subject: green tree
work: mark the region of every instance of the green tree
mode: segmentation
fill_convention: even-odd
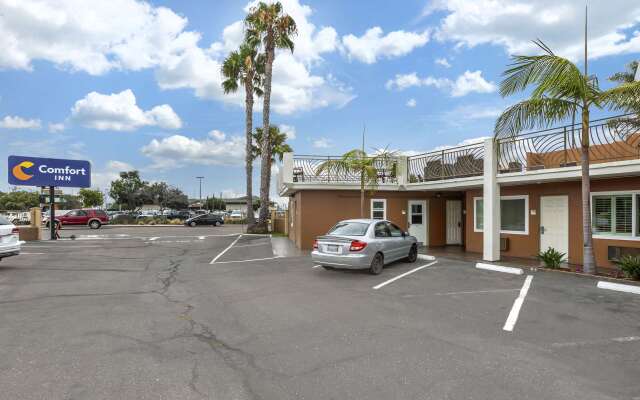
[[[67,194],[62,194],[60,204],[58,205],[61,209],[65,209],[69,210],[74,209],[78,209],[83,207],[83,204],[80,197],[75,195]]]
[[[496,138],[514,138],[522,131],[537,128],[546,128],[569,119],[577,113],[581,114],[582,127],[581,136],[582,201],[583,227],[583,257],[584,271],[592,274],[595,270],[595,264],[592,245],[592,230],[590,205],[589,140],[590,108],[630,111],[638,107],[640,96],[640,82],[623,83],[617,87],[607,90],[601,90],[596,77],[588,75],[587,67],[583,74],[576,65],[569,60],[556,55],[541,41],[534,42],[542,49],[543,54],[535,56],[512,56],[513,63],[503,74],[504,78],[500,85],[500,94],[505,97],[521,92],[533,87],[530,98],[519,102],[505,110],[497,120],[494,129]]]
[[[637,61],[633,61],[626,65],[626,71],[619,72],[615,73],[609,77],[609,80],[615,82],[622,84],[627,83],[633,83],[639,67],[640,63]]]
[[[294,50],[294,44],[292,39],[297,33],[297,27],[293,17],[283,13],[281,2],[269,4],[261,1],[257,6],[251,8],[245,20],[246,36],[246,42],[256,46],[261,43],[265,56],[265,71],[263,88],[264,92],[263,101],[263,130],[270,133],[270,107],[272,84],[272,74],[276,48]],[[261,148],[267,150],[262,153],[260,196],[262,206],[260,210],[258,222],[258,230],[265,231],[269,212],[268,208],[271,172],[270,135],[264,135]]]
[[[395,153],[383,150],[372,156],[368,155],[363,150],[357,149],[346,152],[338,159],[327,160],[318,167],[316,174],[318,176],[325,174],[329,176],[343,176],[353,174],[360,175],[360,217],[365,219],[365,188],[367,188],[372,192],[376,191],[378,186],[379,173],[383,171],[390,171],[391,175],[396,176],[397,163]]]
[[[263,54],[259,54],[255,43],[244,42],[238,50],[230,53],[223,63],[222,70],[222,74],[225,79],[222,84],[225,94],[236,92],[241,84],[245,90],[245,138],[246,142],[245,147],[245,161],[246,191],[249,199],[252,197],[253,181],[252,183],[253,171],[253,158],[251,152],[252,146],[253,117],[254,95],[262,96],[262,81],[264,73],[265,58]],[[251,227],[255,222],[253,214],[247,217],[247,224]],[[250,200],[247,201],[248,207],[250,207]]]
[[[14,192],[2,193],[0,195],[0,210],[21,211],[25,211],[34,207],[38,207],[40,203],[39,199],[39,195],[37,192],[19,191],[12,191]]]
[[[143,204],[144,195],[143,190],[147,183],[141,180],[138,171],[120,172],[120,179],[111,182],[110,195],[117,203],[123,205],[128,210],[135,210],[139,206]]]
[[[169,187],[166,194],[165,202],[165,206],[172,209],[177,210],[184,209],[188,207],[188,197],[180,189],[173,187]]]
[[[291,152],[293,151],[289,144],[285,143],[287,139],[287,135],[285,133],[281,133],[277,126],[270,126],[270,138],[269,142],[271,147],[270,153],[272,163],[276,161],[276,156],[279,161],[282,161],[284,153]],[[263,132],[262,128],[257,128],[253,135],[256,145],[252,146],[252,156],[254,159],[262,156]]]
[[[104,202],[104,197],[103,193],[99,190],[94,190],[86,188],[82,188],[79,192],[79,196],[82,203],[83,207],[96,207],[102,205]]]
[[[215,196],[208,198],[207,197],[205,204],[205,208],[208,210],[226,210],[226,205],[223,199],[221,198],[216,198]]]

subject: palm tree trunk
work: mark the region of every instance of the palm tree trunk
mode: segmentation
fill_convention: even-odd
[[[261,184],[260,193],[261,205],[258,222],[261,230],[266,230],[266,225],[269,214],[269,199],[271,168],[270,122],[270,103],[272,79],[272,70],[275,53],[273,41],[273,33],[268,34],[267,42],[271,44],[266,48],[266,56],[264,85],[263,122],[263,133],[261,149],[262,149],[261,166]]]
[[[252,78],[250,75],[245,81],[244,88],[245,86],[246,126],[246,141],[245,150],[246,154],[245,158],[246,166],[246,185],[247,207],[247,214],[246,221],[249,229],[255,224],[253,208],[252,178],[253,170],[252,165],[253,161],[252,152],[252,135],[253,97],[253,85]]]
[[[595,273],[595,264],[592,243],[591,206],[590,205],[590,185],[589,162],[589,110],[585,104],[582,115],[581,160],[582,184],[582,208],[583,230],[583,273]]]

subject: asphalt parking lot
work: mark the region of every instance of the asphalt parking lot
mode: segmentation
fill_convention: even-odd
[[[526,270],[522,276],[475,269],[472,263],[444,259],[392,264],[379,277],[356,271],[331,271],[316,267],[306,254],[284,251],[267,236],[240,235],[243,227],[230,225],[221,227],[178,227],[78,229],[63,229],[63,238],[75,233],[77,240],[25,244],[22,255],[0,261],[0,398],[5,399],[501,399],[640,399],[640,295],[597,289],[595,279],[560,273]],[[511,331],[505,329],[518,297],[523,298]],[[396,277],[422,266],[426,267],[392,281]]]

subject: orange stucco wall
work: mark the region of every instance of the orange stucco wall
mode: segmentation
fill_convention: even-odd
[[[529,195],[529,235],[504,234],[500,236],[509,238],[509,249],[502,255],[517,257],[535,257],[539,250],[540,242],[539,232],[540,228],[540,197],[547,195],[567,195],[569,199],[569,250],[568,261],[573,264],[582,264],[582,249],[583,243],[582,232],[581,181],[569,181],[569,182],[503,187],[501,189],[501,195],[505,196],[514,195]],[[482,253],[483,237],[481,232],[474,232],[474,216],[473,197],[482,197],[482,190],[466,191],[466,235],[467,251]],[[640,190],[640,176],[631,178],[609,179],[592,180],[591,185],[591,192],[635,190]],[[640,241],[634,240],[615,240],[594,238],[594,251],[597,265],[603,267],[612,267],[611,262],[607,260],[607,246],[640,247]],[[535,215],[531,215],[531,210],[535,210]]]
[[[289,236],[300,248],[311,249],[314,238],[326,233],[333,225],[341,220],[360,217],[360,193],[356,191],[332,191],[308,190],[298,192],[290,198],[290,218],[293,218]],[[445,245],[444,207],[446,198],[463,198],[461,193],[447,193],[436,199],[436,193],[414,192],[389,192],[379,191],[372,194],[367,192],[365,199],[365,217],[370,218],[370,202],[372,198],[387,200],[387,219],[395,223],[404,230],[407,230],[407,212],[408,200],[429,199],[429,242],[431,246]]]

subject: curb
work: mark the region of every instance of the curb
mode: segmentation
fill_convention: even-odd
[[[521,268],[509,267],[483,263],[476,263],[476,268],[486,270],[498,272],[508,273],[510,274],[521,275],[523,274],[523,270]]]
[[[419,254],[418,253],[417,258],[421,260],[432,261],[436,260],[436,257],[434,256],[423,254]]]
[[[610,282],[602,281],[598,281],[597,286],[598,288],[603,289],[624,292],[629,293],[640,294],[640,286],[631,285],[614,283]]]

